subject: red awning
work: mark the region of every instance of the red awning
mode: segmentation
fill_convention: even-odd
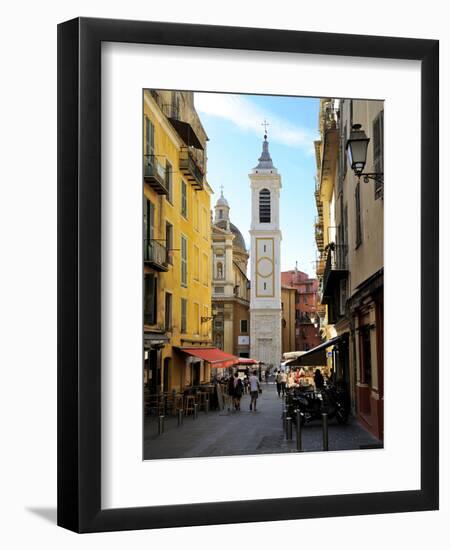
[[[255,359],[239,357],[239,364],[248,365],[255,365],[259,363],[255,360]]]
[[[215,368],[226,368],[231,367],[239,363],[239,358],[233,355],[226,353],[221,350],[217,348],[178,348],[183,352],[187,354],[198,358],[208,362]]]

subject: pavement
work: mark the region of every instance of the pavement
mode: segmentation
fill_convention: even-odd
[[[295,425],[293,429],[293,441],[287,441],[283,429],[281,416],[284,402],[277,394],[275,383],[262,384],[263,390],[258,399],[256,412],[249,410],[250,396],[245,394],[241,399],[241,411],[211,411],[207,413],[200,411],[196,420],[191,416],[184,417],[183,424],[178,426],[177,417],[165,417],[164,433],[158,436],[158,423],[156,417],[145,417],[144,426],[144,460],[154,459],[244,455],[296,452]],[[329,420],[329,451],[377,448],[381,446],[380,442],[351,418],[347,425],[341,426],[333,420]],[[302,445],[305,452],[323,450],[321,421],[317,420],[302,427]]]

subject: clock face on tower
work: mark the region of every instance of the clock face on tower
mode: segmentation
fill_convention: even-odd
[[[266,257],[263,257],[258,259],[257,266],[257,274],[262,277],[265,278],[270,276],[273,272],[273,263],[271,259]]]
[[[267,238],[256,238],[256,272],[255,276],[256,282],[256,297],[274,297],[274,239],[269,237]]]

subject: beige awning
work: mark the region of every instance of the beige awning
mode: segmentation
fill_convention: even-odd
[[[337,343],[341,338],[341,336],[339,336],[322,343],[314,348],[305,352],[300,356],[294,359],[287,361],[286,365],[290,367],[295,366],[327,366],[327,361],[326,350],[330,347]]]

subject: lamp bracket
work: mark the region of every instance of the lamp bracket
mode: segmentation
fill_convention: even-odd
[[[364,182],[368,183],[370,179],[375,181],[378,183],[383,184],[384,182],[384,174],[382,173],[362,173],[357,176],[360,178],[362,177]]]

